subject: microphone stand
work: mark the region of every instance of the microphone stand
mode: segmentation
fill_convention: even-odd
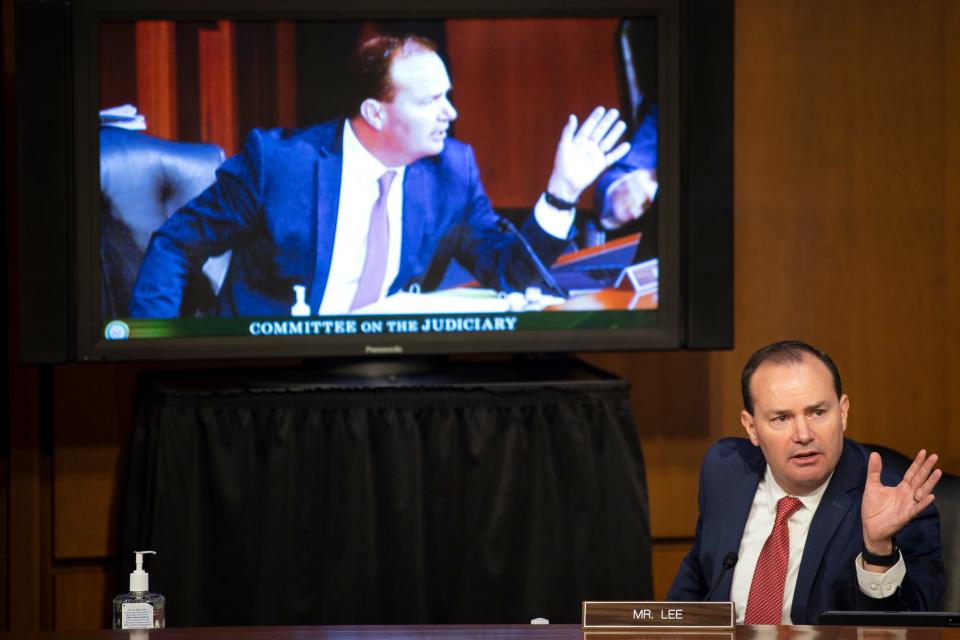
[[[703,600],[704,602],[709,601],[710,598],[719,586],[725,575],[729,570],[735,566],[738,560],[738,555],[733,552],[728,552],[723,559],[721,571],[712,587]]]
[[[527,240],[517,229],[513,223],[503,217],[499,217],[497,223],[497,227],[499,231],[510,233],[518,239],[535,266],[539,274],[547,287],[564,299],[568,299],[570,296],[568,292],[557,283]]]

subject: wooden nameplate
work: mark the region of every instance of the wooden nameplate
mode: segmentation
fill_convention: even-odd
[[[733,630],[735,623],[733,602],[670,602],[640,601],[630,602],[618,601],[612,602],[584,601],[582,605],[582,629],[591,630],[667,629],[679,631],[686,630]]]

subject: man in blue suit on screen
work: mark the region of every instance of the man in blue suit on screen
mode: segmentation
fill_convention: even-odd
[[[645,112],[631,139],[631,151],[601,175],[594,190],[595,208],[604,229],[610,231],[619,229],[645,215],[653,205],[659,188],[658,169],[658,140],[657,107],[654,103]],[[644,238],[646,242],[656,240]]]
[[[815,624],[823,610],[925,611],[937,609],[944,590],[944,570],[933,490],[942,473],[935,467],[938,457],[921,450],[902,477],[882,467],[880,455],[844,437],[850,401],[842,392],[839,371],[829,356],[807,344],[793,341],[773,344],[754,353],[745,366],[741,380],[744,407],[740,418],[750,440],[726,437],[708,451],[701,472],[698,522],[694,546],[684,559],[667,598],[680,601],[733,600],[738,624]]]
[[[182,307],[184,282],[207,258],[232,250],[231,264],[218,299],[219,316],[276,316],[350,313],[423,281],[436,254],[455,258],[485,286],[499,291],[521,289],[540,280],[532,258],[514,233],[506,232],[485,193],[471,147],[448,138],[449,127],[458,115],[449,99],[450,79],[432,41],[417,37],[378,36],[360,46],[354,78],[359,89],[352,116],[298,131],[253,130],[240,154],[224,162],[213,185],[170,218],[153,236],[132,294],[131,313],[134,317],[171,318],[191,313]],[[571,234],[577,199],[604,169],[627,153],[630,144],[617,142],[625,129],[617,111],[597,107],[579,128],[573,115],[562,131],[549,181],[533,212],[519,230],[544,263],[550,264],[565,247]],[[304,300],[296,305],[296,290]]]

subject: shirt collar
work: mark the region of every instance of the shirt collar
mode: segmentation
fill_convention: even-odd
[[[776,481],[768,464],[762,482],[767,495],[767,508],[771,514],[775,515],[779,499],[785,496],[789,495]],[[800,500],[804,507],[814,514],[818,506],[832,477],[834,470],[830,474],[826,479],[816,490],[804,496],[795,496]]]
[[[343,147],[344,161],[350,163],[351,167],[355,168],[357,175],[370,175],[378,178],[389,170],[396,172],[395,182],[401,182],[406,166],[394,167],[388,167],[367,150],[359,140],[352,128],[351,121],[347,119],[344,126],[343,141]]]

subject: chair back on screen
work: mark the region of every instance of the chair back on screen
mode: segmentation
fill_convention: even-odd
[[[214,144],[175,142],[120,128],[106,126],[100,128],[100,166],[101,212],[100,252],[102,269],[101,308],[104,319],[128,317],[131,292],[152,233],[164,223],[168,217],[211,184],[215,178],[215,172],[225,157],[222,149]],[[201,315],[211,307],[226,274],[229,262],[229,254],[210,259],[189,283],[184,299],[189,315]]]
[[[615,44],[621,113],[631,132],[638,127],[645,113],[657,100],[657,42],[656,21],[651,19],[624,19],[618,28]]]
[[[940,515],[941,539],[946,576],[946,587],[943,599],[940,604],[940,611],[960,611],[960,476],[944,473],[934,491],[936,497],[935,504]],[[878,452],[881,456],[884,466],[888,466],[903,474],[913,460],[897,451],[880,445],[864,444],[868,448]]]

